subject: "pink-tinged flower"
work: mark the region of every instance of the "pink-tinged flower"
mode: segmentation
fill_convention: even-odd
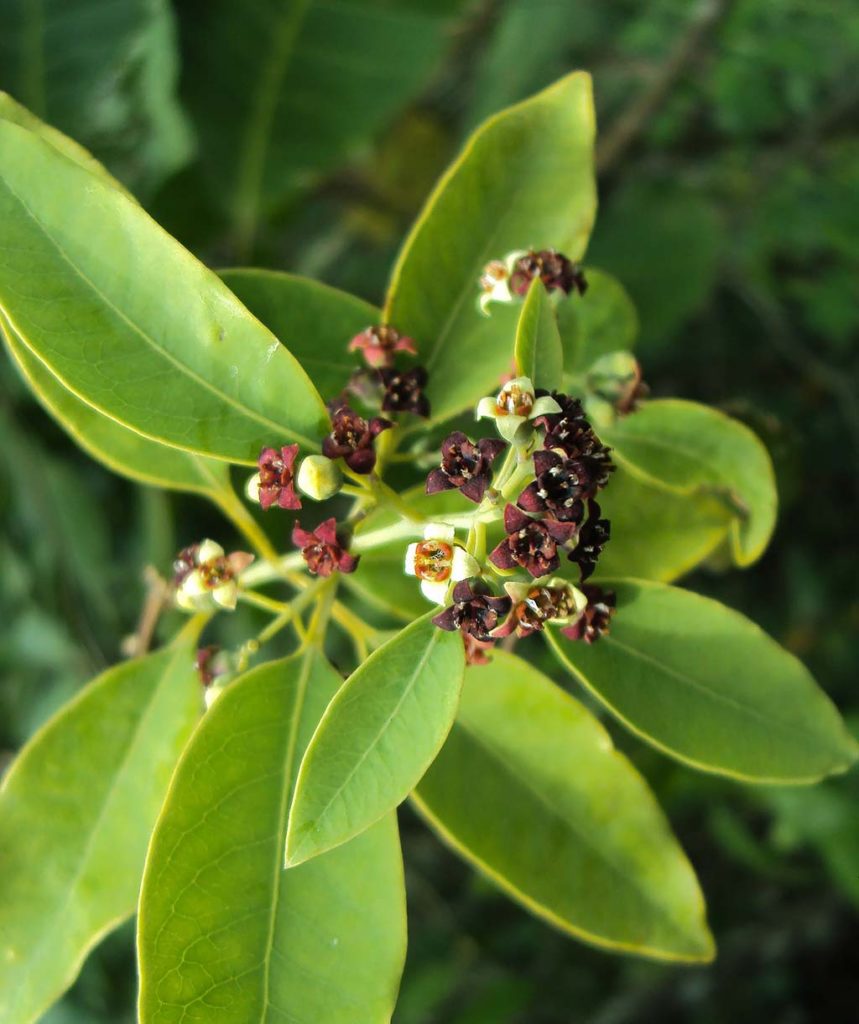
[[[357,414],[347,404],[341,404],[333,408],[331,415],[332,432],[322,440],[322,453],[330,459],[343,458],[347,466],[357,474],[369,474],[375,466],[376,456],[373,443],[378,434],[394,425],[388,420],[377,416],[368,421]]]
[[[300,549],[311,573],[325,577],[330,575],[335,571],[346,573],[354,572],[359,562],[359,556],[351,556],[337,536],[336,521],[333,517],[324,521],[313,532],[302,529],[297,522],[292,531],[292,543]]]
[[[453,604],[432,619],[433,623],[443,630],[450,631],[460,630],[463,634],[483,643],[493,641],[492,633],[508,613],[511,606],[510,597],[494,597],[479,579],[475,578],[458,582],[453,592]]]
[[[589,644],[594,642],[609,632],[610,621],[615,612],[616,596],[614,592],[605,590],[593,584],[581,586],[581,590],[587,598],[587,606],[577,621],[560,631],[571,640],[581,640]]]
[[[294,466],[299,450],[298,444],[283,446],[280,450],[270,447],[263,447],[258,460],[259,472],[249,481],[247,490],[250,497],[256,499],[265,511],[275,504],[282,509],[295,510],[302,508],[301,501],[295,491]]]
[[[582,592],[562,579],[551,578],[543,584],[505,583],[505,589],[513,604],[512,611],[503,625],[494,632],[495,637],[509,636],[512,632],[521,639],[543,630],[547,621],[562,626],[579,616],[586,607],[587,599]]]
[[[509,287],[512,294],[525,297],[533,280],[539,277],[548,291],[560,290],[568,296],[574,289],[583,295],[587,289],[587,282],[581,267],[553,249],[536,251],[532,250],[520,255],[513,265],[509,276]]]
[[[575,524],[549,519],[533,519],[514,505],[508,504],[505,509],[504,524],[507,535],[488,557],[501,570],[512,570],[518,565],[537,578],[550,574],[557,570],[560,563],[558,548],[568,542],[575,533]]]
[[[607,479],[604,464],[585,457],[570,459],[554,451],[543,451],[534,452],[533,461],[537,479],[524,489],[517,500],[517,506],[530,513],[548,513],[561,521],[579,523],[584,516],[584,500],[593,495],[601,484]]]
[[[585,580],[593,573],[599,557],[605,545],[610,539],[610,520],[600,518],[601,512],[599,504],[591,499],[588,504],[588,518],[586,523],[579,528],[576,547],[568,554],[568,560],[579,565],[581,574],[580,579]]]
[[[440,467],[431,471],[426,480],[426,494],[457,488],[466,497],[476,503],[480,503],[492,477],[492,462],[508,445],[499,439],[481,439],[475,445],[463,432],[455,431],[444,440],[441,447],[442,459]]]
[[[425,418],[430,416],[430,403],[424,392],[428,378],[426,368],[419,366],[406,372],[388,368],[378,370],[385,391],[382,399],[381,409],[385,412],[409,412]]]
[[[418,354],[413,338],[400,335],[398,331],[387,325],[369,326],[349,342],[348,350],[361,352],[368,366],[375,369],[393,366],[394,354],[401,351],[414,355]]]
[[[201,611],[214,610],[218,607],[231,610],[236,606],[238,594],[237,576],[253,562],[253,555],[243,552],[234,552],[227,556],[221,546],[215,542],[207,539],[196,545],[183,549],[174,562],[174,582],[176,603],[182,608],[189,611]]]

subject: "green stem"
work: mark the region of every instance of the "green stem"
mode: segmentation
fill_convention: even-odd
[[[257,592],[246,590],[240,590],[238,594],[238,599],[245,603],[269,612],[275,615],[281,615],[290,606],[283,602],[275,600]]]

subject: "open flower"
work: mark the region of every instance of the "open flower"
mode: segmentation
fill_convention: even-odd
[[[542,584],[526,584],[509,582],[505,584],[505,590],[513,603],[511,612],[505,623],[495,631],[494,636],[501,637],[514,633],[521,638],[543,630],[546,623],[550,621],[557,625],[562,626],[579,617],[586,607],[588,599],[581,591],[564,580],[553,578]]]
[[[531,380],[526,377],[517,377],[505,383],[497,395],[482,398],[478,404],[476,412],[477,418],[489,417],[495,419],[498,431],[507,441],[520,445],[525,444],[530,438],[535,418],[561,413],[561,407],[553,397],[546,395],[537,398]]]
[[[299,523],[295,524],[292,533],[292,542],[301,552],[310,573],[326,577],[337,571],[344,573],[352,573],[357,567],[360,557],[350,555],[337,535],[337,526],[335,518],[331,517],[322,523],[313,531],[304,530]]]
[[[379,417],[366,421],[344,403],[334,407],[331,413],[332,431],[322,441],[322,453],[330,459],[343,458],[347,466],[357,474],[369,474],[375,465],[376,457],[374,442],[379,433],[393,425],[389,420]]]
[[[601,512],[599,504],[591,499],[588,504],[588,518],[586,523],[580,527],[576,546],[568,555],[568,560],[579,565],[582,581],[587,579],[593,572],[604,546],[610,539],[610,520],[600,518]]]
[[[174,582],[176,603],[182,608],[189,611],[205,611],[220,608],[231,610],[236,606],[238,594],[237,576],[253,561],[253,555],[242,552],[235,552],[227,556],[222,546],[207,538],[199,544],[183,549],[174,562]]]
[[[507,535],[489,555],[490,561],[502,570],[512,570],[518,565],[537,578],[553,573],[558,569],[560,562],[558,548],[568,542],[575,533],[575,524],[551,519],[533,519],[511,503],[505,507],[504,524]]]
[[[430,415],[430,403],[424,392],[428,377],[426,369],[422,365],[407,371],[401,371],[390,368],[383,368],[378,371],[383,385],[385,389],[381,405],[382,411],[391,412],[405,411],[426,418]]]
[[[523,510],[533,513],[549,513],[560,521],[579,523],[584,515],[584,499],[592,496],[608,477],[604,464],[588,457],[568,458],[554,451],[541,450],[535,453],[533,457],[536,479],[518,496],[517,505]]]
[[[247,491],[249,498],[258,501],[263,510],[268,510],[275,503],[282,509],[296,510],[301,508],[301,501],[295,491],[294,465],[299,449],[298,443],[282,447],[280,451],[271,447],[263,447],[258,460],[259,472],[248,480]]]
[[[480,568],[476,560],[460,546],[454,543],[455,528],[442,524],[428,524],[425,529],[423,541],[409,545],[405,559],[405,572],[420,579],[422,592],[432,603],[441,604],[445,602],[450,583],[460,581],[477,574]]]
[[[493,632],[511,609],[511,601],[509,597],[496,597],[491,594],[485,584],[479,579],[471,579],[458,582],[453,590],[453,603],[431,621],[446,632],[460,630],[465,636],[481,642],[490,642],[494,639]]]
[[[404,351],[412,355],[418,354],[414,341],[409,337],[401,336],[397,330],[387,325],[370,326],[350,340],[348,347],[348,351],[360,351],[368,366],[375,369],[392,366],[396,352]]]
[[[614,592],[604,590],[598,586],[591,584],[580,587],[587,600],[587,604],[583,612],[575,622],[560,631],[571,640],[581,640],[590,644],[609,632],[610,621],[615,611],[616,596]]]
[[[475,445],[463,432],[455,431],[444,440],[441,447],[442,459],[440,467],[431,471],[426,480],[426,494],[457,488],[466,497],[476,503],[480,503],[492,477],[492,462],[508,445],[499,439],[481,439]]]
[[[512,293],[519,296],[525,296],[533,280],[539,277],[547,291],[561,291],[568,296],[574,289],[583,295],[587,289],[587,282],[581,267],[562,254],[553,249],[537,251],[531,250],[518,256],[510,268],[509,287]]]

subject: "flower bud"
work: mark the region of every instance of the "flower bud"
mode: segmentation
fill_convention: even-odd
[[[342,485],[342,473],[338,465],[325,455],[308,455],[300,464],[296,479],[297,485],[300,491],[316,501],[323,501],[337,493]]]

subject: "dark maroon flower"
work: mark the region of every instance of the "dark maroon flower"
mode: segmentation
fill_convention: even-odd
[[[568,622],[576,613],[576,590],[567,584],[558,585],[530,586],[523,584],[506,584],[505,588],[514,602],[511,613],[505,623],[494,632],[495,637],[504,637],[513,633],[520,638],[527,637],[543,630],[547,621],[558,619]],[[558,584],[562,581],[549,581]]]
[[[597,487],[604,486],[614,468],[610,458],[610,449],[602,444],[586,418],[580,401],[552,391],[551,397],[561,406],[561,413],[543,415],[535,419],[535,425],[545,430],[544,445],[545,450],[560,450],[569,458],[587,458],[590,463],[589,473],[598,481]],[[546,393],[538,391],[538,398]]]
[[[350,555],[343,544],[338,538],[336,528],[336,521],[333,517],[326,520],[311,532],[303,530],[297,522],[292,532],[292,543],[299,548],[312,574],[323,576],[329,576],[335,571],[350,573],[356,570],[360,557]]]
[[[453,604],[432,619],[433,623],[443,630],[450,631],[461,630],[463,634],[481,642],[492,641],[492,632],[509,612],[511,605],[510,597],[494,597],[478,578],[457,582],[453,592]]]
[[[531,513],[550,513],[560,521],[577,523],[582,520],[584,513],[584,499],[599,486],[593,476],[594,471],[601,474],[601,465],[593,466],[587,459],[568,459],[553,451],[537,451],[533,456],[536,478],[519,496],[517,503],[520,508]]]
[[[375,465],[376,457],[374,442],[379,433],[393,425],[389,420],[379,417],[375,417],[368,421],[357,414],[347,404],[338,404],[331,411],[332,432],[322,440],[322,453],[330,459],[342,458],[353,472],[360,474],[369,474]]]
[[[299,448],[298,444],[281,447],[279,452],[273,447],[263,447],[258,460],[259,471],[258,476],[258,493],[260,506],[266,510],[276,503],[282,509],[296,510],[302,507],[300,499],[294,490],[294,464],[297,457]]]
[[[508,286],[513,293],[523,296],[527,293],[531,283],[535,278],[539,277],[548,291],[559,290],[568,295],[575,289],[583,296],[587,288],[587,282],[580,266],[554,250],[529,251],[514,263]]]
[[[489,555],[490,560],[501,569],[512,569],[518,564],[536,578],[552,573],[559,567],[558,547],[566,543],[575,532],[575,524],[551,519],[533,519],[511,503],[505,507],[504,524],[507,536]]]
[[[430,403],[424,392],[427,383],[428,375],[424,367],[418,366],[406,372],[388,368],[378,371],[385,389],[381,407],[384,412],[410,412],[426,419],[430,414]]]
[[[586,523],[579,529],[577,546],[569,553],[568,558],[571,562],[578,564],[581,572],[581,580],[586,580],[593,572],[603,548],[610,538],[610,520],[601,518],[601,508],[596,501],[591,500],[588,504],[588,518]]]
[[[401,336],[397,330],[388,325],[368,326],[364,331],[352,338],[348,346],[348,351],[361,351],[368,366],[375,369],[392,366],[396,352],[404,351],[416,356],[417,352],[414,341],[409,337]]]
[[[431,494],[439,491],[458,488],[464,496],[477,503],[481,501],[492,476],[491,463],[508,445],[500,439],[481,439],[475,445],[463,432],[455,431],[444,440],[441,447],[442,459],[440,468],[432,470],[427,478],[426,493]]]
[[[589,601],[585,610],[577,621],[561,630],[566,637],[573,640],[581,640],[590,644],[609,632],[610,621],[615,611],[616,596],[614,592],[604,590],[597,585],[585,585],[580,588]]]

